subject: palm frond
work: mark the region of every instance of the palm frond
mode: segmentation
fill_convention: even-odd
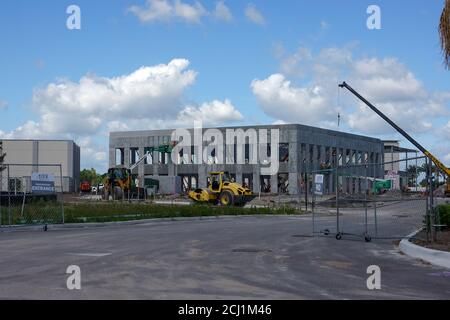
[[[441,46],[443,52],[444,58],[444,63],[446,68],[450,69],[450,0],[445,0],[445,3],[440,20],[439,31]]]

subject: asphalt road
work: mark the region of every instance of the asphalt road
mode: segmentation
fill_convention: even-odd
[[[448,299],[450,295],[450,271],[434,267],[400,254],[391,239],[374,239],[368,244],[358,237],[347,236],[339,242],[332,237],[311,237],[311,216],[297,217],[281,216],[277,217],[235,217],[186,221],[146,222],[134,225],[97,228],[84,228],[38,231],[0,232],[0,299],[242,299]],[[419,205],[392,204],[378,209],[379,232],[386,235],[407,234],[420,224],[421,216],[415,213]],[[345,232],[357,234],[364,230],[364,216],[360,210],[345,211],[340,219]],[[368,265],[378,265],[381,269],[381,290],[368,290],[366,284]],[[68,290],[66,268],[70,265],[78,265],[81,270],[81,290]],[[316,220],[316,228],[335,226],[335,217],[324,215]],[[374,221],[369,221],[371,229]]]

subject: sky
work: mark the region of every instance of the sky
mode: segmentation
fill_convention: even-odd
[[[450,166],[450,71],[444,68],[437,29],[444,0],[426,1],[349,0],[345,1],[313,0],[227,0],[223,1],[159,0],[73,1],[51,0],[32,1],[6,0],[0,3],[0,138],[53,139],[73,139],[81,146],[81,168],[93,167],[102,172],[108,167],[108,136],[110,131],[192,127],[194,120],[202,120],[205,126],[298,123],[387,139],[399,139],[405,147],[412,146],[347,91],[339,90],[338,83],[345,81],[366,97],[445,163]],[[369,29],[366,24],[374,12],[366,12],[371,4],[380,8],[380,29]],[[80,29],[67,28],[74,23],[72,11],[66,9],[75,4],[80,10]],[[338,127],[338,113],[341,119]]]

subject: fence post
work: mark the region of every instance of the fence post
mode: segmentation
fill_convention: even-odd
[[[314,203],[315,193],[314,193],[311,195],[312,201],[311,207],[312,211],[313,228],[313,237],[316,233],[315,224],[315,210]],[[313,182],[315,178],[314,179],[314,174],[313,177]],[[319,233],[320,235],[320,232]]]
[[[8,164],[7,169],[7,181],[8,199],[8,223],[10,227],[11,225],[11,206],[10,191],[10,187],[9,183],[10,179],[10,167]]]
[[[365,234],[368,235],[368,209],[367,204],[368,182],[368,166],[366,162],[365,169],[365,191],[364,198],[365,216]]]
[[[3,166],[0,166],[0,227],[2,227],[2,208],[1,206],[2,202],[3,190],[3,176],[2,172]]]
[[[338,164],[336,163],[335,173],[335,177],[336,183],[335,181],[336,191],[336,223],[337,233],[340,233],[340,227],[339,208],[339,181],[338,168]]]
[[[62,166],[60,163],[59,167],[60,171],[60,175],[61,191],[61,206],[62,220],[62,224],[66,223],[65,222],[64,210],[64,206],[63,195],[64,197],[63,188],[63,183],[62,170]]]
[[[428,201],[428,211],[427,209],[428,215],[428,226],[432,242],[435,241],[435,231],[433,226],[434,224],[433,192],[433,180],[432,165],[432,161],[429,159],[427,159],[428,168],[427,173],[427,178],[429,188]]]
[[[377,201],[375,192],[373,192],[374,214],[374,219],[375,235],[378,236],[378,232],[377,217]],[[376,163],[374,166],[373,185],[373,186],[372,190],[375,191],[376,179],[377,173],[376,175],[377,165]]]

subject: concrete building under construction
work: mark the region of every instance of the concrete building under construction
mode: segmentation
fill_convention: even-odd
[[[233,161],[236,157],[236,147],[230,148],[229,141],[222,143],[226,161],[217,162],[216,150],[208,151],[207,160],[199,164],[194,146],[190,148],[185,148],[177,154],[175,158],[167,154],[153,152],[148,156],[146,149],[171,142],[173,130],[160,130],[117,132],[111,132],[109,142],[109,167],[129,167],[147,153],[147,159],[134,169],[132,173],[137,176],[140,185],[144,186],[145,178],[152,178],[160,176],[180,176],[184,190],[207,187],[208,172],[217,171],[228,171],[234,180],[249,187],[255,192],[297,194],[305,189],[304,174],[337,166],[367,163],[379,163],[380,167],[375,174],[378,178],[383,178],[384,172],[382,164],[384,160],[384,146],[381,140],[369,137],[297,124],[275,125],[213,128],[227,136],[227,131],[238,132],[243,132],[246,137],[243,154],[245,161],[238,163]],[[266,141],[271,142],[271,132],[277,130],[279,135],[278,144],[279,167],[276,173],[271,175],[261,175],[261,169],[267,165],[260,162],[255,162],[250,159],[253,151],[261,149],[262,141],[255,143],[248,139],[252,130],[259,132],[267,132],[268,136]],[[358,178],[339,178],[345,180],[338,183],[348,192],[358,192],[359,183]],[[325,193],[335,192],[335,177],[331,175],[325,175],[324,188]],[[203,136],[209,129],[204,127],[200,132]],[[194,129],[188,129],[188,133],[195,134]]]

